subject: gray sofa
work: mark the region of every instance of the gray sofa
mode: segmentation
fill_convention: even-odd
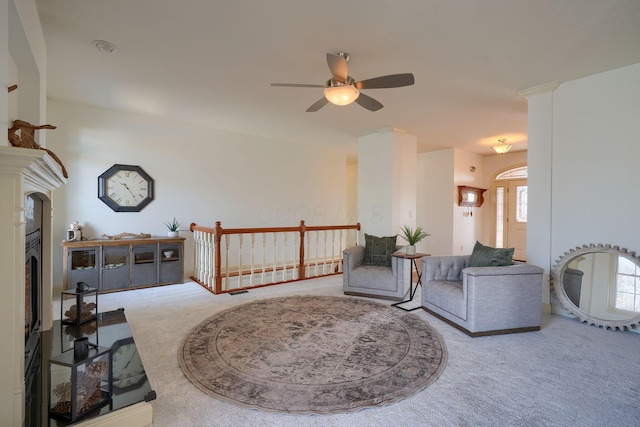
[[[488,335],[539,330],[541,322],[541,301],[543,269],[534,265],[523,263],[516,263],[507,266],[493,267],[468,267],[470,256],[423,257],[422,295],[421,299],[423,309],[472,336]]]
[[[391,267],[378,266],[372,265],[363,265],[365,250],[364,246],[357,245],[343,250],[343,293],[349,295],[368,296],[401,301],[409,284],[409,278],[411,274],[411,266],[409,260],[393,257],[391,259]],[[402,246],[397,247],[399,250]]]

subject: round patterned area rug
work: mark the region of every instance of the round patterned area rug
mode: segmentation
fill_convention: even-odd
[[[245,304],[219,313],[204,321],[188,335],[179,353],[180,365],[184,373],[193,384],[209,395],[235,404],[267,411],[301,414],[343,413],[395,402],[421,391],[437,379],[446,365],[447,353],[443,338],[430,326],[417,316],[377,302],[354,298],[321,296],[296,296],[261,300]]]

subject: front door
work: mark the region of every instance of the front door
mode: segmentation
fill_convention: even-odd
[[[506,225],[505,242],[504,247],[511,247],[515,248],[513,257],[515,260],[526,261],[526,255],[527,219],[527,179],[521,179],[519,180],[508,180],[508,207],[506,210]]]

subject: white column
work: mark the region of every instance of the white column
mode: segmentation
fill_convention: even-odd
[[[9,124],[9,95],[6,88],[12,85],[9,81],[9,64],[10,60],[9,51],[9,41],[8,39],[9,33],[8,29],[9,25],[9,12],[8,0],[0,0],[0,86],[3,90],[0,90],[0,128],[7,129],[11,127]],[[9,145],[7,138],[3,137],[0,143],[1,146]]]
[[[385,129],[375,133],[359,138],[358,145],[358,220],[361,225],[361,238],[364,233],[380,236],[388,236],[400,233],[400,227],[404,225],[415,227],[417,174],[417,138],[394,129]],[[402,239],[398,239],[398,244],[403,244]]]
[[[3,277],[1,287],[3,296],[0,300],[1,341],[7,350],[0,352],[0,376],[3,380],[0,389],[0,425],[22,425],[24,417],[24,330],[25,236],[24,209],[25,195],[31,192],[40,192],[48,199],[45,203],[45,216],[49,213],[51,190],[66,182],[55,168],[50,170],[51,159],[40,150],[12,148],[5,137],[0,144],[0,196],[2,200],[0,211],[0,229],[3,237],[0,241],[0,251],[3,255],[0,261],[0,272]],[[34,0],[0,0],[0,124],[5,130],[11,127],[10,119],[19,118],[39,124],[46,116],[46,48]],[[42,294],[43,299],[42,326],[46,327],[51,325],[51,283],[52,261],[43,257],[51,257],[51,234],[50,217],[45,217],[43,231]],[[18,89],[8,94],[7,87],[18,83]]]
[[[531,237],[527,239],[527,262],[545,268],[542,296],[543,311],[550,313],[550,296],[549,275],[551,266],[552,208],[552,163],[553,133],[553,92],[559,85],[558,81],[546,84],[521,91],[520,94],[528,99],[528,205],[532,207],[528,212],[527,236]]]

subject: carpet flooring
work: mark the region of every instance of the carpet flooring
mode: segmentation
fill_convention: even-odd
[[[264,299],[241,305],[210,317],[189,333],[179,354],[181,368],[189,380],[201,390],[213,396],[242,406],[269,411],[302,414],[346,413],[365,408],[393,403],[419,392],[437,379],[446,365],[446,348],[440,335],[419,317],[374,301],[345,297],[321,296],[291,296]]]
[[[637,427],[640,416],[640,364],[636,361],[640,350],[640,334],[599,329],[559,315],[544,314],[541,330],[536,332],[473,338],[421,310],[411,312],[429,323],[445,340],[448,353],[447,365],[438,380],[423,390],[394,404],[343,414],[317,415],[299,415],[268,412],[245,408],[212,397],[195,388],[179,367],[178,356],[182,341],[193,328],[216,313],[254,301],[268,298],[301,295],[343,296],[341,275],[252,290],[242,295],[213,295],[193,282],[100,295],[100,311],[107,311],[123,307],[152,386],[157,393],[157,399],[153,401],[153,427],[233,427],[256,426],[284,427],[403,426],[439,427],[468,426],[526,426]],[[374,300],[384,304],[389,301]]]

